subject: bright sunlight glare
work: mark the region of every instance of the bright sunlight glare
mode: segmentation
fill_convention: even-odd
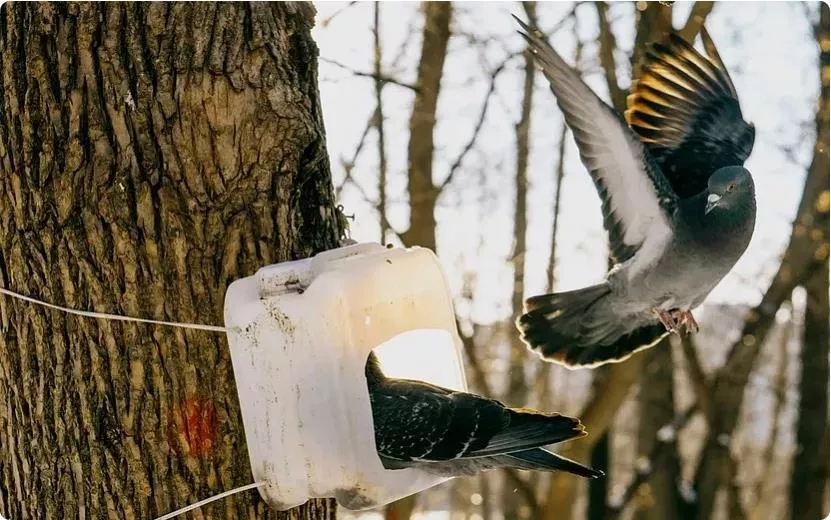
[[[451,335],[446,330],[430,329],[420,329],[403,333],[382,344],[374,349],[387,376],[397,378],[414,379],[456,390],[465,390],[465,381],[462,366]]]

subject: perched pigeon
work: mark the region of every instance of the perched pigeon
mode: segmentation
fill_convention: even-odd
[[[370,354],[366,369],[378,453],[386,469],[418,468],[440,476],[473,475],[480,471],[496,468],[513,468],[526,470],[551,471],[559,470],[590,478],[600,477],[601,473],[539,447],[582,437],[587,434],[579,420],[557,414],[546,414],[535,410],[508,408],[497,401],[416,381],[384,377],[376,355]]]
[[[524,30],[523,35],[548,81],[566,121],[574,135],[582,159],[598,190],[613,259],[616,263],[603,283],[579,290],[531,297],[525,303],[525,313],[516,321],[524,341],[543,358],[572,367],[584,367],[622,360],[637,351],[655,344],[670,331],[698,330],[690,310],[698,306],[741,257],[754,231],[756,209],[753,178],[742,165],[751,152],[755,136],[754,127],[743,120],[733,82],[706,31],[702,30],[706,58],[674,32],[666,43],[653,44],[646,53],[641,75],[628,98],[627,123],[595,94],[536,31],[517,19]]]

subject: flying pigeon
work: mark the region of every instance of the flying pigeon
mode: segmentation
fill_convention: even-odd
[[[655,43],[647,50],[640,77],[633,86],[624,120],[595,94],[542,37],[541,33],[517,19],[525,32],[521,32],[548,81],[602,201],[602,211],[614,265],[604,282],[584,289],[532,297],[525,301],[525,313],[516,321],[524,342],[544,359],[575,368],[620,361],[640,350],[652,346],[670,332],[697,331],[698,326],[690,311],[698,306],[735,264],[748,246],[754,230],[756,209],[753,177],[742,165],[751,152],[755,137],[754,127],[743,120],[734,84],[705,29],[701,31],[706,57],[674,32],[665,43]]]
[[[366,372],[372,410],[377,451],[384,467],[388,469],[418,468],[435,475],[450,477],[475,474],[480,471],[499,468],[545,471],[561,470],[589,478],[603,476],[602,472],[587,467],[546,450],[542,446],[582,437],[587,434],[579,420],[558,414],[548,414],[530,409],[509,408],[497,401],[412,380],[386,378],[377,357],[371,352],[366,365]]]

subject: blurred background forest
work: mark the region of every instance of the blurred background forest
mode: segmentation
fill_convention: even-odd
[[[425,3],[319,3],[315,36],[321,56],[320,86],[335,186],[355,240],[426,246],[437,251],[453,286],[471,389],[516,406],[527,405],[581,417],[591,435],[559,451],[606,471],[608,478],[587,483],[570,476],[501,472],[455,480],[362,517],[493,520],[498,519],[819,519],[828,511],[829,435],[828,399],[829,7],[818,3],[698,3],[617,2]],[[630,80],[637,75],[639,57],[646,43],[663,37],[672,26],[692,41],[705,23],[734,79],[746,119],[757,126],[756,144],[747,166],[756,179],[759,214],[754,240],[739,264],[696,313],[703,330],[693,337],[676,337],[623,363],[596,370],[571,371],[538,361],[519,341],[513,325],[525,296],[580,287],[601,278],[607,266],[606,242],[597,196],[551,94],[526,53],[510,13],[536,23],[560,53],[577,66],[590,86],[622,113]]]

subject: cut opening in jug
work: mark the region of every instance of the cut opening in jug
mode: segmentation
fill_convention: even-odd
[[[448,331],[440,329],[416,329],[399,334],[373,349],[379,360],[382,369],[386,377],[392,378],[417,380],[455,390],[464,391],[466,387],[462,365],[452,336]]]

